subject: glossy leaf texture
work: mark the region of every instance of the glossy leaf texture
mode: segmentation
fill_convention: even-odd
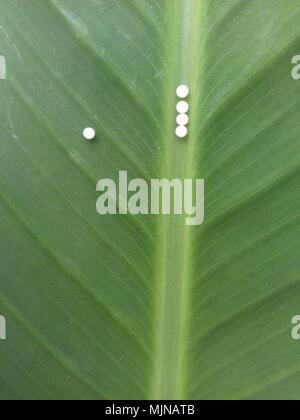
[[[300,4],[297,0],[0,0],[0,52],[7,60],[7,79],[0,81],[0,312],[7,319],[7,341],[0,341],[0,399],[300,399],[300,343],[291,339],[291,318],[300,312],[299,193],[300,83],[291,78],[291,59],[300,49]],[[99,216],[96,211],[96,182],[103,177],[118,180],[120,170],[126,170],[132,178],[196,178],[205,179],[206,217],[203,226],[187,227],[180,216]],[[175,138],[176,87],[183,82],[190,87],[190,124],[188,139]],[[94,142],[86,142],[81,134],[85,127],[93,127],[98,135]]]

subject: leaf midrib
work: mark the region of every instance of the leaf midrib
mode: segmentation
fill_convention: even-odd
[[[187,392],[187,375],[188,353],[187,345],[190,325],[189,313],[189,303],[192,280],[191,251],[193,232],[198,227],[186,227],[184,217],[170,215],[160,217],[158,227],[158,239],[156,261],[154,307],[155,314],[154,325],[155,341],[154,364],[154,372],[150,392],[150,399],[177,400],[184,399]],[[204,2],[200,0],[173,1],[168,18],[168,35],[166,39],[166,56],[168,61],[166,78],[168,82],[164,88],[165,120],[162,142],[166,144],[164,151],[160,157],[160,174],[162,178],[175,179],[195,178],[196,169],[193,165],[195,144],[199,139],[199,103],[199,96],[201,89],[201,60],[197,61],[202,54],[199,50],[199,38],[203,29],[202,21]],[[190,114],[189,135],[187,139],[179,140],[175,135],[176,101],[175,91],[178,84],[188,84],[191,92],[188,100],[190,104]]]

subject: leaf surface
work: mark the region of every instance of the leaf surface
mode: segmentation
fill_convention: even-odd
[[[299,399],[300,344],[291,339],[291,318],[299,312],[299,264],[300,210],[299,187],[300,84],[291,78],[291,58],[299,53],[300,33],[299,29],[300,7],[298,0],[142,0],[0,0],[0,52],[7,59],[7,80],[0,80],[0,215],[0,311],[7,319],[8,340],[0,342],[0,398],[8,399]],[[186,227],[183,218],[176,216],[99,216],[96,212],[96,182],[102,178],[117,179],[120,170],[127,170],[131,179],[180,178],[204,178],[206,183],[206,216],[204,226]],[[190,122],[188,139],[180,140],[175,137],[176,87],[183,82],[190,87]],[[95,128],[98,138],[92,143],[83,141],[82,130],[90,126]]]

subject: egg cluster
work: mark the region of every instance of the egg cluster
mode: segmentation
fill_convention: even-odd
[[[189,122],[189,118],[188,114],[189,108],[189,104],[186,99],[189,94],[189,90],[188,86],[184,85],[179,85],[176,90],[176,94],[179,99],[177,103],[176,107],[178,114],[176,118],[177,127],[176,128],[176,136],[179,138],[185,138],[188,134],[188,130],[187,126]],[[83,130],[83,136],[86,140],[90,141],[95,139],[96,135],[96,131],[90,127],[88,127]]]
[[[176,93],[178,98],[181,99],[177,104],[176,108],[178,113],[176,120],[177,125],[176,132],[176,136],[180,138],[185,138],[188,134],[188,130],[187,126],[189,121],[189,118],[187,114],[189,110],[189,104],[185,99],[188,97],[189,93],[189,88],[185,85],[181,85],[177,87]]]

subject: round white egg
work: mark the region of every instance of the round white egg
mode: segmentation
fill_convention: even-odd
[[[189,105],[188,102],[184,101],[181,101],[177,103],[177,107],[176,108],[178,112],[178,113],[182,114],[186,114],[187,113],[189,109]]]
[[[179,114],[176,119],[177,124],[180,126],[184,126],[188,124],[189,120],[189,118],[187,114]]]
[[[87,140],[93,140],[95,138],[96,134],[95,130],[93,128],[87,127],[89,128],[85,128],[83,132],[83,137]]]
[[[187,127],[183,126],[178,126],[176,129],[176,136],[179,138],[185,138],[187,136],[188,132],[188,131]]]
[[[189,88],[185,85],[182,85],[178,86],[178,87],[176,91],[177,96],[180,98],[184,99],[185,98],[189,95]]]

